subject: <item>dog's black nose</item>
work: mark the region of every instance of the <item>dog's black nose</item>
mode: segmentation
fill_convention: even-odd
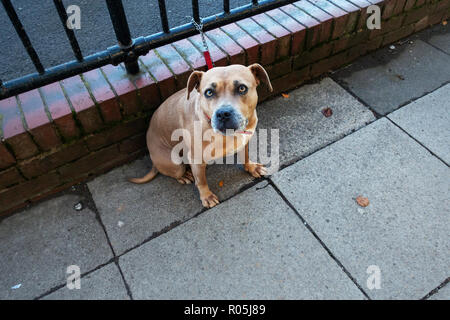
[[[222,107],[216,111],[216,116],[218,119],[219,120],[226,120],[232,117],[233,111],[232,107],[228,106],[224,106],[226,107]]]

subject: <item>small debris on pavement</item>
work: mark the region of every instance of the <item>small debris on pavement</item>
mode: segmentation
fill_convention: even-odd
[[[321,111],[324,116],[328,118],[329,117],[333,114],[333,112],[331,108],[323,108],[325,109],[321,109],[323,110]]]
[[[79,202],[74,205],[74,209],[77,211],[79,211],[83,210],[84,206],[83,206],[82,202]]]
[[[289,94],[285,93],[282,93],[282,96],[287,99],[288,97],[289,99]]]
[[[396,47],[393,45],[392,44],[389,48],[389,49],[394,50]]]
[[[22,284],[18,284],[13,286],[10,288],[13,290],[19,289],[20,288]]]
[[[401,75],[398,74],[395,76],[401,80],[405,80],[405,78]]]
[[[220,186],[218,187],[223,187],[224,183],[223,181],[219,181],[218,185]]]
[[[367,207],[369,204],[370,203],[368,198],[362,196],[358,196],[356,199],[357,204],[362,207]]]
[[[118,221],[118,227],[120,228],[124,226],[124,222],[122,221]]]

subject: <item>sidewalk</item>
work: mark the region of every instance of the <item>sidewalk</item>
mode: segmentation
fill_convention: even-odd
[[[450,168],[450,35],[448,27],[437,26],[363,58],[326,78],[289,92],[289,98],[280,97],[258,105],[259,128],[278,128],[280,132],[280,158],[282,170],[267,179],[255,180],[237,165],[215,165],[207,168],[210,188],[220,197],[221,205],[204,211],[194,186],[179,185],[175,180],[162,176],[145,185],[131,185],[124,178],[143,175],[151,165],[147,157],[121,167],[0,221],[0,299],[312,299],[450,299],[449,283],[450,271]],[[67,290],[66,285],[66,267],[77,264],[82,271],[81,290]],[[380,269],[381,288],[370,290],[367,285],[369,265]],[[359,194],[369,198],[369,206],[362,208],[354,201]],[[331,108],[334,114],[327,118],[322,113],[323,108]],[[83,203],[83,211],[74,211],[74,204]]]

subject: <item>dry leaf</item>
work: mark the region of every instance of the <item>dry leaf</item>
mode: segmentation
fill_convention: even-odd
[[[221,181],[219,183],[219,187],[223,187],[224,183],[225,182]]]
[[[362,196],[358,196],[356,199],[356,202],[362,207],[367,207],[369,204],[370,203],[368,198]]]
[[[443,26],[447,25],[447,21],[445,19],[442,23],[442,25],[445,25]]]
[[[289,94],[283,93],[282,92],[282,96],[285,98],[289,98]]]
[[[330,108],[325,108],[322,110],[322,114],[326,117],[328,118],[329,117],[333,114],[332,109]]]

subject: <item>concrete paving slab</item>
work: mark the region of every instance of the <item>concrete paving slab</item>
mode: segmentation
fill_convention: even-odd
[[[67,275],[67,267],[71,265],[78,265],[82,273],[87,272],[110,260],[113,256],[105,235],[93,212],[86,208],[78,212],[73,209],[74,204],[80,200],[78,196],[72,195],[66,195],[50,200],[0,221],[0,299],[31,299],[36,298],[57,286],[66,283]],[[11,288],[20,285],[16,290]]]
[[[258,128],[273,129],[279,129],[280,144],[279,148],[280,156],[280,165],[285,166],[341,138],[355,130],[375,120],[374,115],[352,96],[330,78],[325,78],[318,83],[305,85],[298,89],[289,92],[289,98],[279,97],[262,104],[257,107],[259,121]],[[325,117],[321,111],[326,108],[332,108],[332,117]]]
[[[336,257],[347,269],[372,299],[420,299],[449,277],[450,263],[450,238],[450,219],[448,214],[450,181],[450,169],[388,120],[383,118],[278,173],[272,178],[274,182]],[[367,282],[375,272],[367,268],[374,265],[381,271],[381,289],[368,290]],[[358,206],[354,198],[360,195],[368,197],[370,204],[364,208]]]
[[[393,121],[398,125],[448,164],[450,164],[450,83],[439,89],[399,109],[388,116]]]
[[[120,254],[150,238],[154,235],[194,216],[203,210],[196,187],[180,185],[173,179],[161,176],[146,185],[134,185],[126,181],[127,177],[143,176],[152,167],[149,160],[139,160],[130,165],[122,167],[96,179],[88,184],[116,253]],[[280,129],[280,157],[283,165],[314,151],[375,119],[372,113],[331,79],[325,79],[318,84],[307,85],[291,92],[289,99],[279,98],[258,105],[259,128]],[[221,201],[232,196],[255,179],[243,170],[242,165],[212,165],[207,168],[207,177],[211,190],[216,193]],[[333,109],[333,115],[326,119],[320,111],[327,106]],[[219,181],[223,181],[223,187],[219,187]]]
[[[80,279],[80,289],[74,289],[70,290],[66,286],[44,297],[43,300],[130,300],[118,268],[115,263],[111,263],[85,276]]]
[[[114,249],[118,255],[140,244],[151,237],[169,228],[194,216],[203,210],[197,189],[194,185],[181,185],[174,179],[161,175],[157,176],[153,181],[143,185],[136,185],[128,182],[127,178],[144,176],[152,166],[148,156],[132,163],[118,168],[89,182],[88,185]],[[207,177],[211,190],[216,193],[221,201],[230,197],[239,191],[239,189],[252,182],[253,178],[237,165],[227,165],[210,165],[207,170]],[[219,181],[223,181],[223,187],[219,187]]]
[[[363,295],[306,228],[298,217],[267,182],[257,185],[193,219],[120,257],[119,262],[134,299],[140,299],[364,299]]]
[[[450,300],[450,286],[447,282],[447,285],[446,285],[440,289],[439,290],[438,292],[430,297],[429,300]]]
[[[389,113],[411,100],[419,97],[438,88],[450,80],[450,56],[428,44],[420,40],[415,40],[411,43],[407,41],[402,44],[395,44],[394,51],[387,47],[372,54],[359,59],[351,65],[339,70],[332,76],[335,79],[369,106],[378,113],[384,115]]]
[[[421,39],[426,42],[447,53],[450,54],[450,27],[447,23],[445,26],[440,24],[424,30],[412,36]]]

